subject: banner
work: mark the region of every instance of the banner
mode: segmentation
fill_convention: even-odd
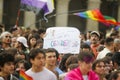
[[[43,48],[47,49],[48,48],[54,48],[60,53],[65,53],[63,54],[69,53],[74,54],[78,54],[80,50],[80,39],[81,41],[80,36],[80,32],[77,28],[71,27],[50,27],[52,28],[48,28],[46,31],[46,38],[45,36],[44,41]]]

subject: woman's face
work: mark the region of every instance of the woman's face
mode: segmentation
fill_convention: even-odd
[[[26,71],[24,64],[25,63],[18,63],[18,67],[15,69],[19,71],[20,70]]]
[[[105,63],[105,73],[108,74],[109,74],[110,71],[113,70],[113,64],[111,60],[109,63]]]
[[[35,38],[31,38],[30,41],[30,43],[33,47],[36,43],[36,39]]]
[[[99,62],[101,63],[96,64],[95,70],[94,71],[98,74],[104,74],[105,72],[105,66],[104,62]]]

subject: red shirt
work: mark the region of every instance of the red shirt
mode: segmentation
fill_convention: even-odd
[[[97,54],[98,56],[97,48],[100,44],[93,45],[91,44],[90,46],[94,54],[96,60]]]

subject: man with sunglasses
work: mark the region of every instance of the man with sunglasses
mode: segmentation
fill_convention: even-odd
[[[12,36],[10,32],[4,31],[6,32],[4,32],[0,35],[1,45],[1,49],[0,47],[1,51],[3,50],[6,50],[10,48],[11,40],[11,36]]]

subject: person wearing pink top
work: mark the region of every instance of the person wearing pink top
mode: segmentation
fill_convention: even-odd
[[[78,60],[79,67],[74,69],[69,72],[68,73],[65,77],[65,79],[63,80],[99,80],[99,76],[93,71],[92,70],[92,64],[94,60],[94,55],[93,57],[92,53],[88,52],[85,52],[83,51],[79,53],[78,58],[79,62]]]

